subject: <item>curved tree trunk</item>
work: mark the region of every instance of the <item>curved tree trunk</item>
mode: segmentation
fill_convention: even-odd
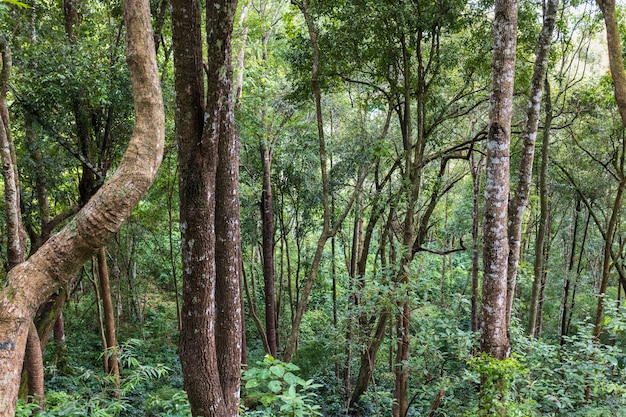
[[[61,287],[67,284],[72,275],[117,232],[136,204],[152,184],[163,154],[164,126],[164,113],[151,29],[151,19],[148,1],[125,1],[124,2],[124,17],[127,29],[127,59],[131,75],[135,108],[135,125],[132,138],[117,171],[68,225],[50,239],[26,261],[12,269],[7,277],[7,285],[0,293],[0,367],[3,371],[3,377],[0,381],[0,417],[10,417],[14,415],[20,375],[31,318],[39,306]]]

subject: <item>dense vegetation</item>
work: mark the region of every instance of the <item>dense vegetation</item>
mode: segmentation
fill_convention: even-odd
[[[501,401],[510,416],[626,416],[626,226],[621,215],[626,176],[626,133],[615,101],[608,63],[602,14],[592,2],[569,1],[559,4],[543,90],[529,202],[522,221],[521,250],[509,330],[511,357],[501,361],[479,352],[482,231],[491,73],[493,2],[352,0],[330,1],[240,0],[234,28],[235,122],[241,143],[240,182],[242,284],[245,324],[241,414],[246,416],[389,415],[400,397],[398,382],[406,375],[407,416],[460,416],[501,415]],[[44,356],[46,407],[38,416],[191,416],[177,350],[181,325],[182,272],[172,42],[169,0],[151,1],[158,63],[166,110],[166,152],[155,183],[102,255],[85,264],[68,288],[60,289],[62,319],[49,319]],[[68,1],[31,0],[0,2],[0,28],[14,60],[7,98],[20,177],[22,218],[32,254],[92,196],[118,165],[133,125],[132,97],[123,41],[122,7],[119,1],[83,0]],[[511,196],[517,184],[538,40],[546,7],[526,0],[520,2],[511,150]],[[107,269],[117,343],[109,344],[101,279]],[[30,416],[38,406],[27,402],[25,385],[17,416]],[[119,376],[109,374],[111,356],[120,368]],[[623,40],[626,33],[623,8],[618,9]]]

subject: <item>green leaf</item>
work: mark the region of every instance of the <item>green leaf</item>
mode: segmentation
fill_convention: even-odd
[[[24,3],[17,0],[1,0],[5,3],[11,4],[21,8],[30,8],[30,6]]]
[[[282,385],[280,381],[273,380],[275,381],[269,381],[268,387],[270,390],[271,391],[275,393],[278,393],[282,391]]]
[[[270,372],[280,378],[282,378],[285,373],[285,368],[281,366],[277,365],[274,365],[270,367]]]

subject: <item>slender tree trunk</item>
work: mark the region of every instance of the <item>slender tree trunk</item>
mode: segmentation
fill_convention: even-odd
[[[617,19],[615,0],[597,0],[605,21],[610,69],[613,81],[615,98],[622,121],[622,125],[626,128],[626,72],[624,68],[620,34]],[[611,250],[615,229],[617,225],[617,217],[621,207],[622,195],[626,186],[626,176],[624,170],[624,162],[625,144],[623,141],[621,159],[619,163],[620,173],[620,180],[617,191],[610,220],[607,226],[605,241],[602,276],[599,292],[598,304],[596,313],[594,335],[597,339],[601,333],[604,305],[604,298],[608,282],[611,266]]]
[[[376,357],[379,349],[387,333],[387,325],[391,315],[391,309],[385,306],[380,313],[377,319],[373,334],[370,335],[365,347],[361,354],[359,372],[349,401],[348,410],[351,415],[356,415],[356,411],[355,407],[357,403],[368,388],[372,378]],[[384,228],[380,234],[379,250],[381,255],[381,268],[385,269],[386,265],[385,255],[387,244],[387,237],[393,222],[394,212],[392,209]],[[369,237],[372,234],[366,233],[366,246],[369,247]],[[372,224],[374,220],[370,218],[370,222],[367,228],[368,233]],[[390,352],[389,360],[393,362],[393,354]],[[389,244],[390,250],[393,250],[393,242]],[[361,324],[365,324],[365,318],[360,319]],[[364,257],[367,250],[363,250]]]
[[[470,157],[472,181],[473,181],[473,203],[472,226],[472,285],[471,308],[471,328],[474,333],[480,330],[479,323],[479,298],[478,294],[479,278],[479,226],[480,222],[479,215],[479,197],[481,181],[482,158],[476,163],[474,152]]]
[[[538,319],[541,288],[544,277],[544,261],[546,257],[546,240],[549,228],[549,199],[547,183],[549,154],[550,131],[552,123],[552,110],[549,84],[546,80],[545,121],[543,135],[542,150],[542,154],[539,183],[540,201],[540,212],[539,227],[536,238],[535,247],[534,278],[530,302],[527,332],[530,337],[535,338]]]
[[[164,133],[164,115],[150,23],[151,23],[148,1],[124,1],[124,17],[127,28],[127,60],[130,68],[135,108],[135,128],[127,150],[116,172],[69,224],[51,238],[34,254],[26,261],[12,269],[7,276],[7,285],[0,293],[0,364],[4,376],[0,381],[0,417],[12,417],[15,412],[16,398],[30,320],[36,309],[61,287],[67,284],[72,275],[101,247],[117,232],[133,208],[149,187],[153,180],[162,157]]]
[[[522,137],[523,142],[517,187],[508,209],[508,235],[509,249],[507,273],[507,328],[510,323],[520,252],[520,244],[524,212],[527,205],[530,193],[535,144],[538,129],[543,86],[548,66],[548,59],[554,31],[559,0],[547,0],[544,15],[543,23],[536,50],[536,56],[531,83],[530,95],[526,115],[526,123]],[[546,105],[551,105],[546,99]]]
[[[545,291],[547,283],[548,271],[544,266],[548,264],[550,252],[550,246],[549,244],[545,246],[544,262],[543,263],[544,267],[542,273],[541,285],[539,292],[539,299],[537,315],[537,322],[535,332],[535,337],[540,338],[542,334],[543,326],[543,311],[545,300]],[[548,228],[547,235],[550,235],[550,230],[551,228],[549,223]],[[548,222],[552,222],[551,221],[551,216],[549,216]]]
[[[119,396],[120,373],[118,365],[117,354],[117,343],[115,327],[115,319],[111,295],[109,274],[106,257],[106,250],[103,246],[98,252],[97,255],[98,275],[103,308],[107,351],[105,353],[105,359],[108,363],[108,373],[114,377],[116,388],[116,396]]]
[[[54,338],[55,360],[55,364],[61,375],[65,376],[69,375],[69,364],[67,356],[67,350],[65,340],[65,335],[64,320],[62,311],[60,311],[54,326]],[[43,352],[43,345],[42,350]]]
[[[170,265],[172,274],[176,308],[177,324],[178,331],[180,332],[182,327],[182,322],[180,306],[180,299],[177,268],[176,257],[174,254],[173,229],[174,220],[173,217],[173,194],[175,185],[173,180],[171,185],[168,186],[166,194],[167,195],[168,213],[168,223],[169,251]],[[178,170],[176,167],[176,175],[178,174]]]
[[[576,246],[578,235],[578,231],[582,206],[582,202],[580,198],[577,198],[574,216],[574,222],[572,234],[572,239],[569,260],[566,274],[563,283],[563,293],[560,306],[559,325],[558,331],[560,338],[560,344],[563,345],[565,341],[564,336],[567,336],[567,320],[569,313],[569,302],[571,281],[576,259]]]
[[[321,262],[324,248],[328,239],[335,235],[349,212],[356,198],[358,192],[365,178],[365,174],[360,177],[349,201],[331,229],[330,219],[329,188],[329,180],[327,170],[327,163],[321,100],[321,90],[319,76],[320,54],[317,38],[317,32],[312,17],[309,12],[308,0],[299,1],[292,0],[302,13],[306,23],[313,51],[312,85],[316,109],[316,115],[319,145],[319,156],[322,187],[323,227],[317,242],[315,253],[301,292],[293,321],[292,328],[283,353],[283,359],[288,362],[292,360],[296,352],[301,322],[307,306],[308,302]]]
[[[603,251],[603,263],[601,280],[598,292],[598,300],[593,334],[596,339],[600,337],[604,316],[604,297],[605,297],[611,270],[613,266],[611,255],[612,245],[618,223],[618,217],[621,210],[623,193],[626,188],[626,176],[624,170],[624,162],[626,150],[624,142],[622,145],[622,153],[620,163],[620,179],[614,201],[610,218],[607,226]]]
[[[102,309],[102,302],[101,291],[97,281],[96,282],[97,270],[97,266],[96,261],[92,260],[92,278],[90,278],[94,288],[94,292],[96,300],[95,301],[97,313],[99,329],[100,336],[102,344],[102,353],[103,369],[105,373],[109,374],[108,345],[108,341],[107,341],[105,324]]]
[[[265,304],[265,329],[270,350],[268,353],[275,357],[277,352],[277,317],[275,309],[276,303],[275,295],[274,250],[274,221],[273,196],[271,180],[271,161],[272,157],[271,148],[263,142],[260,147],[263,172],[263,188],[261,198],[263,265]]]
[[[621,43],[621,38],[617,20],[615,0],[596,0],[602,12],[604,18],[607,36],[608,51],[611,76],[613,80],[615,97],[623,125],[626,127],[626,73],[624,66]]]

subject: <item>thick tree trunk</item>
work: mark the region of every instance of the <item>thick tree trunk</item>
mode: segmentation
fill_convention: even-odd
[[[509,249],[507,275],[507,328],[510,323],[520,254],[520,245],[524,212],[527,205],[530,193],[535,145],[538,127],[543,88],[548,66],[548,59],[554,31],[559,0],[548,0],[545,8],[543,23],[536,49],[536,56],[531,83],[530,96],[526,113],[526,123],[522,137],[523,142],[517,186],[513,198],[509,204],[508,213],[508,235]]]
[[[517,28],[517,0],[495,0],[494,40],[495,44],[492,66],[492,89],[487,149],[483,236],[484,245],[483,256],[484,273],[482,292],[480,350],[498,359],[504,359],[510,356],[510,344],[506,324],[508,247],[507,224],[507,213],[509,193],[509,160],[510,136]]]
[[[135,205],[148,189],[155,176],[162,157],[164,133],[164,114],[151,30],[151,20],[148,1],[124,1],[124,17],[127,28],[127,59],[130,69],[135,107],[135,127],[130,143],[117,171],[70,223],[50,239],[26,261],[12,269],[7,278],[7,285],[0,293],[0,366],[4,376],[0,382],[0,417],[10,417],[14,415],[16,398],[30,320],[37,308],[59,288],[67,284],[70,277],[116,233]]]
[[[238,181],[239,143],[234,128],[233,73],[231,60],[233,23],[237,1],[224,0],[206,4],[206,15],[208,61],[203,69],[201,29],[201,7],[197,0],[173,0],[172,15],[176,100],[176,131],[179,149],[179,181],[181,240],[183,267],[183,298],[180,355],[184,378],[193,416],[216,417],[237,416],[239,407],[239,396],[242,332],[241,296],[240,281],[241,276]],[[208,78],[206,104],[203,92],[205,70]]]

